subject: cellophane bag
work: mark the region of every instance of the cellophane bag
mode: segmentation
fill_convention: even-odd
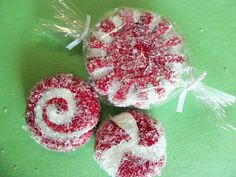
[[[121,7],[113,9],[104,14],[104,15],[94,27],[90,27],[91,16],[82,13],[73,6],[70,2],[62,0],[58,0],[54,2],[55,16],[55,23],[43,24],[49,29],[63,33],[65,37],[70,37],[73,41],[65,47],[71,49],[82,42],[83,44],[86,66],[92,86],[102,99],[117,107],[135,107],[141,109],[149,109],[161,105],[174,98],[174,96],[179,96],[177,108],[177,112],[182,112],[188,91],[192,91],[198,100],[200,105],[205,112],[216,120],[219,125],[227,129],[231,129],[236,130],[236,125],[226,114],[225,108],[232,105],[236,102],[236,97],[208,86],[202,83],[208,72],[197,73],[195,68],[191,66],[190,59],[184,47],[184,43],[183,38],[177,30],[175,26],[169,19],[154,12],[137,8]]]

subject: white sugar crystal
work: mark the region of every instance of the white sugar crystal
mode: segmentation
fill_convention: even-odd
[[[177,44],[179,45],[172,46],[167,49],[168,53],[171,54],[180,55],[184,52],[182,51],[183,49],[181,44]]]
[[[96,80],[97,79],[102,78],[100,77],[104,77],[114,69],[113,67],[105,67],[97,69],[95,71],[91,73],[91,77]]]
[[[140,10],[133,10],[133,18],[135,23],[137,23],[139,21],[141,14]]]
[[[112,21],[116,28],[117,28],[121,27],[123,23],[121,17],[120,17],[117,15],[114,16],[109,18],[110,20],[111,21]]]
[[[156,15],[154,15],[150,25],[149,27],[149,31],[153,31],[153,29],[157,26],[160,21],[160,16]]]
[[[64,112],[56,113],[57,109],[55,105],[48,105],[49,111],[47,108],[46,112],[49,120],[54,123],[58,125],[64,124],[68,124],[73,119],[76,114],[77,116],[77,110],[75,101],[76,101],[74,97],[72,92],[70,90],[63,88],[55,88],[49,90],[42,94],[42,96],[38,101],[36,106],[34,110],[35,116],[35,124],[40,128],[42,133],[48,137],[52,137],[53,139],[57,139],[64,140],[69,139],[80,136],[92,129],[93,127],[89,126],[80,131],[76,131],[72,133],[61,133],[57,132],[49,127],[48,126],[44,121],[42,116],[43,114],[43,109],[47,104],[48,101],[54,98],[62,98],[66,100],[68,105],[68,111]]]
[[[167,95],[172,91],[175,89],[174,84],[170,83],[167,79],[162,78],[161,80],[160,78],[160,87],[164,88]]]
[[[93,48],[88,48],[87,54],[87,58],[94,57],[103,57],[107,56],[107,55],[106,51],[102,50],[103,49]]]
[[[109,33],[104,32],[100,30],[98,31],[94,31],[93,34],[96,38],[104,42],[109,44],[112,43],[113,39],[114,40],[112,36],[109,35]]]
[[[125,141],[121,141],[118,145],[112,147],[104,152],[101,152],[101,156],[99,159],[95,159],[101,166],[110,176],[115,177],[119,168],[121,161],[123,157],[123,154],[127,153],[131,153],[135,156],[144,158],[145,160],[154,161],[159,161],[163,156],[166,157],[166,140],[163,134],[160,135],[158,142],[148,147],[147,146],[143,146],[138,144],[139,136],[139,130],[136,121],[132,115],[129,113],[125,112],[113,117],[112,120],[128,134],[131,138],[130,142]],[[160,170],[156,167],[156,173],[160,175]],[[131,121],[131,126],[126,124]],[[160,126],[161,125],[157,126],[158,130],[160,130]]]
[[[182,63],[170,62],[172,63],[168,63],[164,64],[166,65],[166,69],[167,68],[174,71],[181,71],[183,68],[183,64]]]
[[[136,121],[133,116],[129,113],[127,112],[123,112],[125,113],[122,113],[118,115],[113,117],[112,120],[120,127],[124,130],[125,130],[127,134],[131,137],[132,141],[137,142],[139,141],[138,127],[137,126]]]

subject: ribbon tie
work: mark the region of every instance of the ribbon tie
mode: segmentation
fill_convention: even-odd
[[[200,76],[192,81],[181,93],[178,100],[178,104],[177,107],[176,112],[182,112],[183,110],[184,105],[185,101],[185,99],[187,95],[188,92],[195,89],[207,75],[207,72],[203,72]]]
[[[83,33],[77,38],[65,47],[70,50],[74,48],[76,46],[81,43],[86,36],[89,31],[90,21],[91,23],[91,17],[90,15],[86,15],[86,19],[85,26]]]

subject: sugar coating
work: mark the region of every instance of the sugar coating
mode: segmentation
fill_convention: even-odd
[[[62,152],[75,150],[76,149],[87,142],[90,138],[93,132],[93,129],[97,123],[100,115],[100,108],[99,101],[95,93],[88,84],[75,77],[71,74],[58,74],[56,75],[45,79],[36,84],[29,96],[27,105],[26,116],[27,129],[31,132],[35,141],[48,149]]]
[[[118,115],[111,118],[101,125],[97,131],[96,135],[95,146],[95,155],[94,157],[97,162],[110,176],[115,177],[153,177],[161,174],[161,169],[165,166],[166,160],[166,140],[164,136],[163,130],[161,126],[157,121],[153,119],[148,115],[140,111],[133,111],[124,112]]]
[[[172,24],[166,19],[152,12],[128,8],[120,8],[111,15],[101,20],[90,34],[88,39],[87,54],[87,70],[90,76],[94,89],[101,95],[106,97],[109,102],[118,107],[125,107],[132,106],[143,109],[147,109],[154,105],[162,104],[171,93],[181,86],[182,82],[181,75],[184,68],[186,59],[183,51],[181,35],[177,34]],[[102,75],[100,71],[105,71]],[[95,75],[99,72],[99,76]],[[163,84],[163,80],[167,84]]]
[[[112,43],[113,39],[113,37],[112,37],[108,34],[100,30],[101,31],[94,31],[93,35],[97,38],[98,38],[104,42],[107,43]]]

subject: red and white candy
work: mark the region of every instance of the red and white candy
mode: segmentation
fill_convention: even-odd
[[[89,85],[71,74],[60,74],[48,78],[37,83],[28,98],[26,117],[27,127],[31,131],[36,142],[44,146],[45,148],[61,152],[74,150],[88,141],[93,133],[93,129],[97,123],[100,115],[100,106],[99,101],[95,93]]]
[[[163,130],[160,124],[155,120],[145,113],[132,110],[132,111],[125,112],[111,118],[101,125],[98,130],[96,134],[95,147],[95,159],[100,166],[112,177],[153,177],[156,175],[160,175],[162,169],[165,165],[166,159],[166,140],[164,136]]]
[[[185,61],[185,56],[182,47],[182,40],[181,35],[177,34],[172,24],[166,19],[152,12],[127,8],[121,8],[116,10],[113,14],[101,20],[90,34],[88,39],[87,56],[87,69],[93,82],[93,86],[98,93],[108,98],[109,101],[116,106],[122,107],[133,106],[138,108],[147,109],[152,105],[156,105],[162,103],[172,91],[179,87],[182,82],[180,77]]]

